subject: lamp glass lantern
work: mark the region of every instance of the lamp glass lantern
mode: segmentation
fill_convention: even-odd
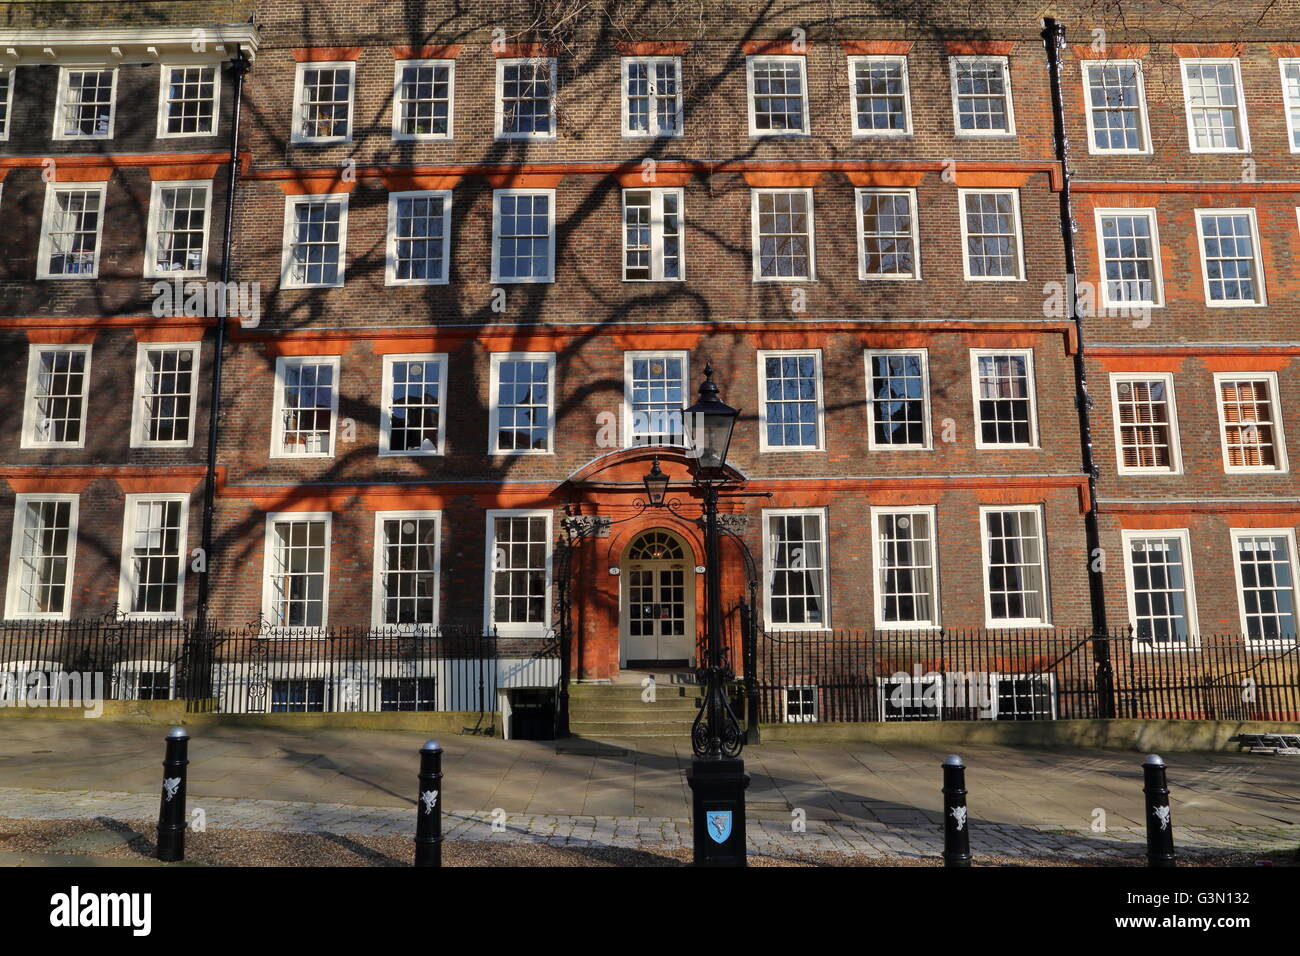
[[[661,470],[658,455],[653,460],[652,468],[643,478],[649,504],[653,507],[662,507],[669,482],[669,476]]]
[[[685,434],[687,447],[696,458],[700,469],[710,471],[721,471],[725,465],[733,431],[740,411],[728,405],[721,400],[718,386],[712,381],[713,369],[709,363],[704,369],[705,379],[699,390],[699,400],[683,412]]]

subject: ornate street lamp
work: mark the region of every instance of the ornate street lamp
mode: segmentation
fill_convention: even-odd
[[[684,411],[684,428],[687,447],[697,461],[699,469],[711,472],[721,472],[725,465],[733,430],[740,411],[728,405],[721,400],[718,387],[712,380],[713,370],[710,362],[704,369],[705,382],[700,385],[698,401]]]
[[[650,506],[658,508],[664,506],[664,501],[669,481],[669,476],[661,470],[659,457],[655,455],[651,470],[645,475],[643,480],[646,489],[647,499]]]

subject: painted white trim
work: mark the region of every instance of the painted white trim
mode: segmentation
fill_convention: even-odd
[[[1202,58],[1180,58],[1180,77],[1184,103],[1189,153],[1222,154],[1251,153],[1251,143],[1246,103],[1239,58],[1230,58],[1206,57]],[[1235,88],[1237,99],[1237,111],[1240,127],[1239,132],[1242,145],[1238,148],[1197,147],[1192,117],[1194,108],[1191,103],[1187,69],[1190,65],[1203,64],[1221,64],[1230,63],[1233,68]]]
[[[1108,207],[1094,209],[1094,226],[1097,245],[1097,256],[1099,272],[1099,289],[1100,302],[1105,309],[1130,309],[1135,306],[1164,308],[1163,269],[1161,258],[1157,210],[1152,207],[1114,208]],[[1103,218],[1129,216],[1134,218],[1145,216],[1148,220],[1151,237],[1154,301],[1111,301],[1109,293],[1109,286],[1106,274],[1107,261],[1104,251]]]
[[[135,448],[193,447],[200,376],[201,342],[138,342],[137,347],[132,402],[130,447]],[[145,388],[147,364],[147,354],[152,351],[185,350],[191,351],[191,380],[189,425],[187,431],[189,438],[184,441],[151,441],[146,438],[146,419],[144,409]]]
[[[1281,79],[1281,91],[1283,102],[1283,108],[1288,134],[1288,144],[1291,153],[1300,153],[1300,141],[1297,136],[1300,132],[1300,123],[1293,118],[1293,111],[1300,112],[1300,98],[1293,104],[1288,102],[1286,73],[1287,67],[1293,65],[1300,69],[1300,58],[1280,58],[1278,62]]]
[[[849,87],[850,124],[854,138],[882,138],[893,139],[911,137],[913,132],[908,55],[854,55],[847,57],[847,64]],[[858,66],[891,62],[901,63],[902,90],[905,124],[903,130],[865,130],[859,127],[858,119],[856,83]]]
[[[927,348],[864,349],[864,361],[866,400],[868,424],[868,450],[885,452],[904,451],[933,451],[932,414],[928,352]],[[875,405],[872,384],[873,378],[872,361],[874,357],[891,355],[918,355],[921,361],[921,375],[924,392],[924,443],[920,445],[912,444],[878,444],[875,437]]]
[[[1020,206],[1018,189],[980,188],[959,188],[957,191],[963,277],[966,281],[983,282],[1006,282],[1027,281],[1024,246],[1024,232]],[[975,276],[971,274],[966,201],[966,196],[971,195],[1010,195],[1012,199],[1018,267],[1017,276]]]
[[[391,137],[394,142],[406,142],[449,141],[454,139],[455,91],[455,59],[414,59],[396,60],[394,64],[394,84],[391,115]],[[403,70],[412,67],[446,67],[448,71],[448,109],[446,133],[402,133],[401,126],[403,101],[400,96],[402,83],[401,78]]]
[[[980,506],[978,515],[980,528],[982,575],[986,628],[1051,627],[1052,602],[1045,531],[1045,510],[1042,504],[1026,505],[996,505]],[[990,561],[990,543],[986,518],[989,513],[1008,513],[1012,512],[1033,512],[1036,516],[1038,536],[1038,546],[1042,583],[1042,604],[1045,615],[1041,618],[993,619],[989,583]]]
[[[15,495],[9,566],[6,579],[5,618],[12,620],[71,620],[71,604],[75,593],[75,562],[78,546],[79,494],[41,493],[20,493]],[[64,589],[65,600],[63,610],[57,613],[21,612],[17,609],[19,566],[22,553],[22,537],[26,507],[29,503],[42,501],[66,501],[71,503],[69,514],[68,550]]]
[[[490,281],[496,285],[511,284],[554,283],[556,273],[556,189],[495,189],[493,193],[491,263]],[[530,277],[504,278],[500,276],[500,226],[501,220],[500,201],[503,196],[526,196],[548,196],[549,227],[548,258],[549,271],[547,275]]]
[[[658,446],[634,444],[633,421],[634,408],[633,403],[633,362],[639,359],[663,358],[668,359],[676,358],[682,362],[683,397],[683,410],[689,405],[690,393],[690,352],[685,350],[664,349],[666,350],[629,350],[623,352],[623,379],[624,383],[622,409],[622,425],[621,447],[684,447],[686,446]]]
[[[872,506],[870,510],[871,535],[873,614],[877,630],[931,630],[941,626],[942,608],[940,601],[940,577],[937,528],[937,507],[933,505],[914,506]],[[880,518],[890,515],[919,515],[926,515],[929,523],[929,545],[931,561],[931,580],[932,586],[931,605],[934,613],[933,620],[905,622],[885,620],[883,607],[882,540]]]
[[[1200,646],[1200,637],[1189,531],[1184,528],[1154,528],[1141,530],[1121,529],[1121,537],[1124,559],[1126,598],[1129,622],[1134,631],[1132,646],[1135,651],[1185,650]],[[1140,641],[1137,637],[1137,619],[1135,582],[1132,558],[1132,542],[1136,539],[1148,539],[1152,538],[1173,538],[1179,540],[1182,550],[1182,567],[1186,608],[1187,641],[1161,643]]]
[[[399,626],[384,622],[386,594],[384,582],[384,565],[386,542],[383,536],[383,525],[386,520],[403,520],[408,519],[433,520],[435,527],[433,543],[434,553],[433,575],[434,579],[433,602],[433,621],[429,624],[416,626],[416,632],[431,632],[440,625],[441,597],[441,568],[442,514],[441,510],[395,510],[375,512],[373,548],[372,605],[372,628],[390,628]]]
[[[356,61],[330,61],[328,62],[303,62],[295,64],[291,120],[290,143],[294,145],[321,145],[352,143],[356,122],[356,97],[357,65]],[[348,69],[349,75],[347,134],[325,137],[309,137],[302,134],[302,101],[304,81],[304,75],[307,70],[323,70],[326,69]]]
[[[332,547],[332,512],[268,512],[266,516],[262,574],[263,581],[261,609],[262,619],[271,624],[273,634],[287,636],[328,626]],[[280,521],[289,522],[324,522],[325,528],[322,579],[322,619],[320,625],[279,625],[275,623],[275,596],[271,573],[275,544],[275,524]]]
[[[552,352],[516,352],[504,353],[491,353],[488,405],[489,405],[488,455],[504,456],[551,455],[555,453],[556,423],[555,419],[556,397],[556,354]],[[546,361],[548,368],[548,426],[546,449],[498,450],[497,445],[499,430],[499,372],[501,363],[509,361],[537,362]]]
[[[220,135],[222,63],[205,62],[179,62],[175,60],[169,60],[160,65],[159,88],[156,135],[157,139],[173,139],[214,137]],[[169,81],[169,74],[172,69],[196,67],[213,69],[213,97],[212,128],[211,132],[187,132],[170,133],[166,131],[168,115],[167,117]]]
[[[996,349],[970,349],[970,364],[976,449],[1038,449],[1040,441],[1036,400],[1037,385],[1033,349],[1016,348]],[[978,359],[983,356],[1017,355],[1025,357],[1028,392],[1028,408],[1031,443],[985,443],[982,438],[982,422],[979,408],[980,396]]]
[[[753,138],[807,138],[811,136],[811,130],[806,55],[777,55],[764,54],[746,56],[746,79],[748,122],[749,136]],[[759,130],[756,126],[754,67],[759,61],[765,64],[774,63],[797,63],[800,71],[802,118],[802,130]]]
[[[1110,376],[1112,416],[1114,431],[1114,442],[1117,474],[1124,475],[1162,476],[1174,476],[1183,474],[1181,447],[1173,374],[1165,372],[1111,372]],[[1124,464],[1122,450],[1119,385],[1124,383],[1147,382],[1160,381],[1165,385],[1169,424],[1170,468],[1129,467]]]
[[[388,193],[387,224],[385,248],[385,284],[391,286],[418,285],[448,285],[451,260],[450,253],[452,238],[452,190],[414,190]],[[442,279],[396,278],[397,256],[397,212],[399,200],[409,198],[441,198],[443,202],[442,222],[443,226]]]
[[[1288,641],[1284,639],[1272,640],[1265,638],[1253,639],[1249,637],[1240,559],[1239,537],[1279,536],[1283,538],[1287,548],[1292,580],[1293,605],[1298,630],[1300,630],[1300,583],[1297,579],[1297,554],[1295,527],[1275,528],[1229,528],[1231,557],[1234,573],[1241,631],[1247,646],[1253,648],[1289,648],[1295,646],[1297,638]]]
[[[73,449],[84,449],[89,425],[89,414],[90,378],[92,370],[92,346],[87,344],[54,345],[50,344],[34,344],[29,346],[27,371],[22,418],[22,434],[20,447],[24,449],[52,448]],[[37,423],[34,407],[35,392],[39,369],[39,355],[43,352],[82,352],[85,356],[83,377],[82,410],[78,442],[41,441],[36,439],[35,434]]]
[[[118,80],[118,68],[114,65],[100,65],[71,64],[59,66],[53,122],[52,139],[56,141],[71,141],[112,140],[114,136],[116,117],[116,99]],[[68,90],[68,75],[70,71],[77,72],[110,72],[112,77],[110,91],[108,131],[103,134],[85,134],[67,133],[65,125]]]
[[[121,611],[130,619],[149,620],[179,620],[184,617],[185,605],[185,583],[187,566],[189,559],[188,536],[188,524],[190,504],[190,493],[141,493],[126,495],[123,513],[123,529],[119,579],[118,604]],[[179,538],[177,592],[178,607],[174,611],[151,612],[135,612],[130,610],[136,583],[132,559],[132,542],[136,530],[136,504],[159,501],[179,501],[181,505],[179,516],[178,534]]]
[[[334,458],[338,425],[338,410],[341,387],[340,376],[340,355],[323,355],[319,356],[281,356],[276,359],[273,404],[272,408],[271,439],[269,459],[307,459],[312,458],[325,459]],[[289,365],[329,365],[334,369],[331,399],[331,421],[328,449],[321,452],[288,453],[284,451],[284,406],[285,372]]]
[[[13,126],[13,105],[14,89],[16,82],[16,68],[11,66],[7,68],[0,68],[0,75],[7,76],[6,95],[3,101],[5,120],[4,124],[0,129],[0,142],[7,142],[10,138],[10,133]]]
[[[622,234],[621,250],[622,258],[622,282],[684,282],[686,268],[684,190],[680,187],[657,187],[647,186],[624,187],[621,192]],[[631,279],[627,274],[627,198],[630,192],[650,192],[651,276],[647,279]],[[667,278],[664,273],[664,197],[672,193],[677,199],[679,276]]]
[[[769,632],[827,632],[832,630],[832,616],[830,560],[828,518],[828,506],[799,508],[765,508],[761,510],[762,529],[763,599],[765,629]],[[822,623],[778,624],[774,622],[772,612],[772,581],[775,570],[772,551],[772,535],[770,531],[770,518],[775,517],[816,515],[819,519],[820,541],[822,556],[821,580],[822,588]]]
[[[1153,151],[1149,127],[1143,62],[1139,59],[1080,60],[1089,155],[1150,155]],[[1135,73],[1135,81],[1138,97],[1138,111],[1140,147],[1136,149],[1122,148],[1098,148],[1095,142],[1095,124],[1091,94],[1090,73],[1093,68],[1133,66]]]
[[[525,140],[554,141],[557,137],[557,97],[558,93],[557,76],[557,59],[553,57],[523,57],[519,58],[497,58],[496,63],[494,104],[494,138],[498,140]],[[504,129],[505,116],[504,109],[504,74],[506,66],[542,62],[548,62],[550,71],[549,123],[550,133],[524,132],[509,132]]]
[[[436,457],[444,454],[448,418],[446,405],[448,366],[448,353],[406,353],[402,354],[387,354],[383,356],[379,457]],[[416,362],[435,363],[440,365],[438,395],[439,423],[436,447],[430,451],[409,450],[405,451],[391,451],[391,420],[393,385],[393,365],[397,362]]]
[[[483,618],[485,633],[491,633],[494,626],[498,635],[513,637],[543,637],[551,625],[552,615],[553,565],[554,544],[553,539],[553,511],[546,509],[488,509],[485,515],[486,520]],[[541,517],[545,519],[546,550],[545,571],[544,620],[538,623],[497,623],[493,621],[494,600],[495,534],[495,520],[510,517]]]
[[[98,278],[103,244],[103,231],[107,210],[107,182],[64,183],[52,182],[47,184],[44,201],[36,267],[36,280],[48,281],[91,280]],[[57,193],[72,191],[97,191],[100,198],[97,220],[96,237],[92,270],[88,273],[66,273],[54,274],[49,271],[49,262],[52,251],[51,242],[52,217],[57,207]]]
[[[621,60],[620,70],[621,84],[620,98],[621,108],[621,128],[623,137],[635,139],[680,138],[684,129],[681,56],[624,56]],[[651,128],[646,132],[630,130],[629,87],[629,67],[639,63],[648,65],[649,99],[649,120]],[[675,73],[676,131],[664,131],[659,127],[657,106],[660,98],[655,92],[655,66],[670,62]]]
[[[1224,474],[1286,474],[1289,470],[1289,459],[1287,453],[1280,402],[1278,373],[1274,371],[1242,371],[1238,372],[1213,372],[1214,401],[1219,424],[1219,434]],[[1249,466],[1230,466],[1229,460],[1221,385],[1222,380],[1240,381],[1245,380],[1265,380],[1268,384],[1272,420],[1275,467]]]
[[[756,351],[759,413],[758,417],[760,452],[769,453],[813,453],[826,451],[822,353],[821,348],[811,349],[792,349],[760,350]],[[816,389],[817,442],[815,446],[771,446],[767,440],[767,409],[765,360],[770,357],[780,358],[810,356],[814,358],[814,374]]]
[[[0,30],[0,52],[12,47],[17,58],[10,55],[13,65],[50,64],[49,48],[60,59],[111,66],[121,62],[156,62],[160,57],[170,60],[179,55],[192,55],[195,39],[193,25],[152,25],[148,26],[96,25],[89,27],[43,27]],[[237,44],[251,60],[255,59],[260,39],[260,27],[250,22],[204,24],[207,35],[206,57],[213,62],[229,59]]]
[[[208,262],[213,184],[213,180],[187,180],[183,181],[156,181],[151,184],[150,202],[148,215],[143,274],[144,278],[166,279],[183,278],[205,278],[208,271]],[[170,271],[162,271],[157,268],[158,240],[160,229],[160,219],[163,212],[162,195],[163,189],[204,188],[206,197],[203,222],[202,267],[196,270],[191,269]]]
[[[855,234],[857,243],[859,279],[863,281],[919,281],[921,277],[921,263],[919,229],[919,211],[916,188],[904,187],[861,187],[855,189]],[[906,195],[909,202],[914,271],[913,275],[868,273],[866,269],[866,236],[863,221],[865,198],[869,195]]]
[[[817,280],[816,257],[815,215],[813,189],[799,187],[789,188],[757,188],[751,188],[751,247],[753,282],[813,282]],[[807,234],[809,251],[808,262],[808,276],[762,276],[759,196],[766,194],[805,194],[806,200],[808,230]]]
[[[1253,207],[1229,208],[1208,207],[1194,209],[1200,269],[1206,308],[1253,308],[1268,306],[1267,291],[1262,259],[1262,251],[1256,211]],[[1211,301],[1203,221],[1204,216],[1225,216],[1246,215],[1250,224],[1252,245],[1254,253],[1255,284],[1258,290],[1258,297],[1253,301],[1232,300]]]
[[[949,56],[949,77],[954,136],[961,139],[1007,139],[1017,136],[1013,100],[1013,96],[1008,57],[1004,56],[982,55],[957,55]],[[958,64],[962,62],[985,62],[997,62],[1001,69],[1004,84],[1007,126],[1006,130],[978,130],[962,131],[960,123],[960,118],[957,77]]]
[[[286,196],[285,200],[282,242],[281,287],[291,289],[338,288],[345,284],[347,260],[347,231],[350,195],[346,193],[312,194]],[[293,278],[293,252],[296,221],[294,211],[297,205],[322,201],[336,201],[341,203],[338,238],[339,262],[337,281],[333,283],[315,283],[299,282]]]

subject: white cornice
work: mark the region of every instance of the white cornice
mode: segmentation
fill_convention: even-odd
[[[186,60],[200,62],[218,62],[232,57],[237,45],[251,61],[255,58],[259,41],[258,28],[250,23],[228,24],[203,23],[144,27],[117,26],[98,28],[48,28],[0,30],[0,66],[75,63],[116,64]]]

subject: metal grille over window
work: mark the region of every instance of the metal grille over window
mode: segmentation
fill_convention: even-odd
[[[216,85],[216,68],[212,66],[167,68],[166,112],[165,131],[168,135],[209,134],[214,133],[216,109],[215,91]]]
[[[821,515],[813,514],[769,515],[768,523],[770,567],[770,624],[793,626],[824,625],[824,561],[822,547]]]
[[[497,624],[540,624],[545,622],[547,544],[546,519],[540,516],[513,516],[494,518],[492,578],[492,621]]]
[[[1275,448],[1273,412],[1268,380],[1225,380],[1218,382],[1224,424],[1227,462],[1230,467],[1251,468],[1275,468],[1277,464]]]
[[[1160,380],[1144,381],[1122,381],[1117,384],[1117,401],[1119,412],[1121,459],[1125,468],[1167,470],[1172,469],[1170,412],[1165,382]]]
[[[409,624],[436,625],[437,592],[438,532],[436,519],[431,517],[403,517],[384,519],[382,528],[383,534],[382,570],[384,623],[388,625]]]

